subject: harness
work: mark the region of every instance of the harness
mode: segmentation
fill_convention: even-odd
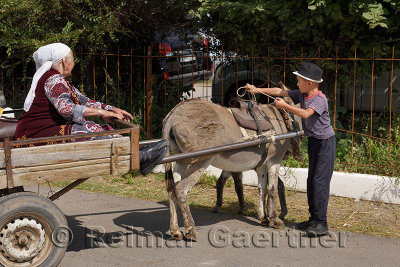
[[[228,109],[234,117],[238,124],[242,133],[244,139],[261,138],[262,142],[260,145],[263,149],[262,155],[260,160],[254,169],[255,169],[262,165],[265,161],[268,155],[268,148],[265,144],[267,143],[267,137],[274,133],[275,131],[271,123],[269,118],[258,108],[258,104],[250,100],[246,100],[239,98],[237,98],[234,104],[235,108],[228,108]],[[257,135],[249,136],[245,128],[256,131]],[[253,125],[249,125],[249,117],[251,117],[253,121]],[[268,121],[268,124],[264,123]],[[260,125],[263,124],[263,127]]]
[[[294,114],[286,111],[287,110],[283,110],[279,109],[280,112],[285,121],[286,128],[290,131],[294,130],[296,131],[300,130],[299,124],[295,123],[294,117]],[[280,87],[284,90],[287,91],[289,90],[281,81],[277,84],[272,81],[271,82],[275,85]],[[255,88],[259,93],[264,95],[275,100],[277,98],[263,92],[256,88]],[[238,92],[242,89],[245,89],[245,87],[241,87],[237,89],[237,94],[239,97],[243,97],[245,95],[246,91],[246,90],[241,94]],[[256,102],[255,94],[252,92],[248,92],[252,101]],[[271,104],[274,105],[274,103]]]
[[[247,101],[247,109],[253,118],[257,127],[257,133],[262,140],[263,153],[261,158],[259,162],[255,167],[254,169],[258,168],[260,166],[264,163],[266,159],[268,154],[268,150],[269,146],[263,145],[266,144],[266,136],[264,135],[262,135],[262,131],[260,127],[260,125],[257,118],[255,114],[254,107],[253,103],[251,101]]]
[[[260,166],[264,163],[266,159],[268,154],[268,150],[269,146],[268,147],[264,145],[266,142],[266,134],[263,134],[262,129],[260,125],[260,120],[256,114],[254,107],[256,106],[258,112],[259,110],[258,105],[256,101],[254,93],[252,95],[251,100],[245,100],[239,97],[244,97],[245,91],[242,95],[238,93],[240,89],[244,89],[241,86],[237,91],[238,98],[236,99],[235,104],[236,107],[239,106],[239,108],[243,106],[242,103],[245,103],[246,110],[250,116],[253,118],[256,128],[252,130],[256,130],[257,134],[258,135],[253,137],[262,139],[263,153],[261,158],[259,162],[254,169],[258,168]],[[288,131],[299,130],[298,124],[295,124],[294,115],[290,113],[285,110],[278,109],[284,119],[285,125]],[[230,109],[228,109],[234,116],[240,128],[243,135],[246,139],[250,139],[247,134],[246,130],[241,127],[240,123],[237,117],[234,112]],[[261,114],[263,118],[267,121],[269,121],[269,119],[265,114]],[[287,90],[283,83],[279,83],[280,86]],[[266,96],[276,99],[269,95]],[[294,141],[292,139],[292,147]],[[237,104],[239,101],[239,105]]]

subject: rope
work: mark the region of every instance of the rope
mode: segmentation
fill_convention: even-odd
[[[239,91],[241,89],[247,89],[244,87],[239,87],[237,90],[237,95],[240,97],[244,97],[246,93],[246,91],[249,95],[252,101],[255,101],[257,104],[256,98],[254,92],[250,91],[248,91],[244,90],[243,94],[240,94]],[[271,98],[275,100],[276,100],[276,97],[274,97],[263,92],[257,88],[255,86],[256,91],[260,92],[259,93]],[[289,113],[284,109],[282,110],[287,114],[290,121],[291,122],[295,121],[291,118],[291,117]]]
[[[239,87],[237,90],[237,95],[241,97],[245,97],[244,96],[246,92],[251,96],[251,100],[257,101],[256,100],[254,92],[250,91],[247,91],[245,90],[243,94],[240,94],[239,91],[241,89],[245,89],[247,88],[245,87]],[[276,100],[276,97],[274,97],[265,93],[261,91],[257,88],[255,86],[255,88],[258,92],[267,96],[275,100]]]

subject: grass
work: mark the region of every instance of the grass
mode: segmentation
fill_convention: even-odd
[[[328,208],[328,223],[331,229],[361,233],[376,236],[382,236],[400,238],[400,206],[395,204],[391,204],[340,197],[331,196]],[[137,172],[133,172],[120,176],[111,176],[95,177],[90,179],[76,188],[81,190],[125,197],[144,199],[157,202],[164,202],[169,200],[168,195],[165,189],[164,174],[150,174],[144,177]],[[192,190],[189,195],[190,206],[211,209],[215,206],[216,194],[215,184],[217,177],[206,174],[203,174],[199,182]],[[308,207],[306,194],[302,192],[287,190],[286,195],[287,200],[288,214],[285,218],[287,222],[296,223],[308,219]],[[245,216],[257,217],[258,195],[258,190],[254,187],[245,186],[244,190],[245,200]],[[232,213],[236,213],[238,208],[238,203],[232,180],[232,178],[225,187],[224,192],[224,204],[220,212]],[[65,186],[71,182],[66,181],[52,183],[53,186]]]

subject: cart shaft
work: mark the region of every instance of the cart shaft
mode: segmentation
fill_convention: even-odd
[[[274,142],[282,140],[287,139],[303,136],[305,131],[298,131],[296,132],[291,132],[283,134],[275,135],[268,136],[264,138],[258,138],[254,140],[246,141],[238,143],[235,143],[207,149],[191,152],[185,153],[181,153],[165,157],[161,162],[161,164],[177,161],[185,159],[192,158],[224,152],[242,149],[263,144],[268,143]]]

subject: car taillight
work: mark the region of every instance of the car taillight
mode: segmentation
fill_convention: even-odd
[[[213,71],[213,64],[211,64],[211,68],[210,71]]]
[[[171,46],[167,43],[159,43],[159,54],[163,56],[165,56],[172,52]]]
[[[165,80],[169,80],[169,72],[168,71],[164,71],[164,78]]]

